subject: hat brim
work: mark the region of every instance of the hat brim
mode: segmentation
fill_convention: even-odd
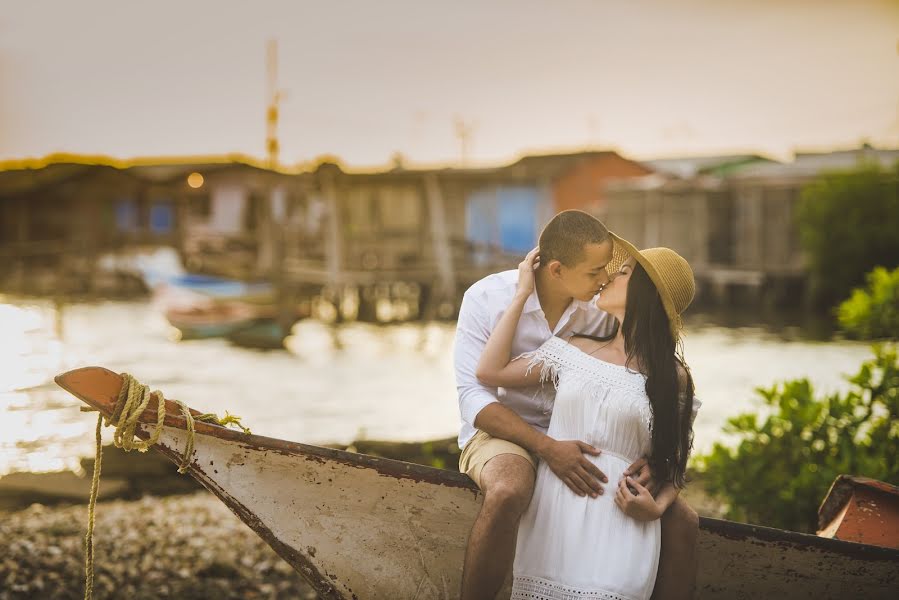
[[[672,334],[677,341],[682,325],[681,317],[676,310],[673,302],[666,290],[664,282],[654,264],[650,261],[632,244],[616,234],[609,232],[613,242],[613,256],[606,268],[609,276],[618,272],[627,260],[632,257],[644,268],[655,286],[662,301],[663,307],[668,317]]]

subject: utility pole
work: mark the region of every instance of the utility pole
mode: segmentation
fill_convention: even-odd
[[[270,39],[267,45],[267,89],[266,134],[266,149],[269,169],[274,169],[278,167],[279,145],[277,137],[277,126],[279,114],[279,105],[284,95],[282,90],[278,88],[277,80],[278,40]]]
[[[471,122],[466,122],[461,116],[457,116],[454,121],[454,125],[456,136],[459,140],[460,146],[460,152],[461,166],[464,167],[468,166],[470,146],[473,135],[476,128],[475,124]]]

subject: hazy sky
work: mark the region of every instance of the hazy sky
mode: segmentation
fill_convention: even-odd
[[[836,0],[424,1],[164,1],[140,2],[0,0],[0,159],[38,157],[54,152],[97,153],[123,158],[148,155],[241,153],[264,157],[266,85],[265,40],[276,37],[280,45],[280,84],[286,91],[279,132],[282,163],[292,164],[330,152],[352,166],[384,165],[397,150],[417,164],[458,161],[461,147],[452,123],[457,114],[473,125],[470,156],[477,162],[506,161],[524,152],[612,146],[634,157],[754,150],[783,157],[793,149],[856,145],[863,138],[882,145],[899,145],[899,0]]]

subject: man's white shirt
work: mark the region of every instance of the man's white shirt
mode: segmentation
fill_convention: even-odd
[[[536,429],[545,433],[549,424],[551,411],[546,409],[555,393],[551,385],[523,388],[496,388],[483,385],[476,377],[476,368],[490,334],[511,302],[517,288],[518,270],[510,270],[488,276],[472,285],[465,293],[460,309],[455,339],[454,364],[462,425],[458,441],[461,449],[476,433],[474,422],[477,415],[487,405],[498,401],[515,412]],[[577,333],[598,336],[610,334],[615,318],[596,308],[594,303],[573,300],[560,319],[554,331],[550,330],[535,290],[526,301],[512,344],[512,357],[535,350],[554,335],[567,339],[572,334]]]

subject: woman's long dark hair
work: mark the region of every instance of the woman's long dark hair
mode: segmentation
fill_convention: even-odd
[[[694,391],[693,381],[688,369],[679,352],[658,290],[643,267],[638,262],[632,271],[628,284],[624,321],[618,324],[610,336],[595,339],[607,342],[616,336],[620,327],[624,337],[627,365],[639,370],[646,376],[645,390],[649,398],[652,417],[651,436],[652,451],[648,461],[655,477],[672,483],[680,489],[685,486],[687,462],[693,441],[691,422]]]

